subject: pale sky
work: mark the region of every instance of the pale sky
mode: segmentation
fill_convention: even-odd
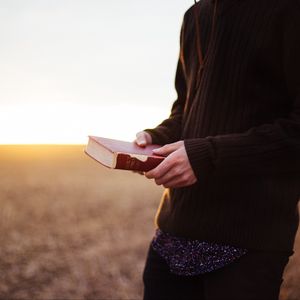
[[[179,33],[184,12],[193,4],[194,0],[155,0],[149,1],[121,0],[0,0],[0,143],[85,143],[88,134],[131,140],[140,129],[154,126],[169,114],[170,107],[176,96],[174,85],[175,72],[179,49]]]

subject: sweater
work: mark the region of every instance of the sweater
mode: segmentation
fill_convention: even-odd
[[[158,228],[175,236],[235,246],[248,249],[288,251],[292,250],[299,219],[297,205],[300,195],[300,77],[298,71],[300,67],[300,0],[203,0],[195,4],[199,6],[198,15],[193,14],[193,5],[184,15],[180,36],[180,50],[175,79],[175,86],[177,97],[173,104],[170,116],[155,128],[145,130],[152,136],[152,142],[163,145],[183,139],[190,163],[197,178],[197,182],[190,186],[165,190],[155,217],[155,223]],[[214,6],[214,1],[218,1],[215,27],[211,22]],[[201,62],[198,54],[199,40],[201,49],[205,59]],[[198,81],[199,65],[201,70],[201,77]],[[197,22],[200,29],[197,36]]]

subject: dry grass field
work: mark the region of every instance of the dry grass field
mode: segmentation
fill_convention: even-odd
[[[153,219],[162,190],[141,176],[125,171],[112,171],[101,167],[83,154],[83,146],[0,146],[0,155],[0,299],[109,299],[113,300],[142,299],[142,285],[141,276],[148,246],[153,233]],[[281,300],[299,300],[300,270],[300,237],[295,245],[296,251],[288,266],[281,295]]]

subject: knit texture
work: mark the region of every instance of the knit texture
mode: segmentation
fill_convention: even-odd
[[[298,225],[297,203],[300,197],[300,23],[300,0],[218,0],[215,29],[211,34],[214,0],[203,0],[193,6],[185,13],[180,34],[180,51],[175,80],[175,86],[178,96],[173,105],[170,116],[154,129],[145,129],[152,136],[153,142],[162,145],[180,140],[184,140],[187,153],[192,167],[198,180],[196,184],[188,187],[165,190],[155,219],[156,225],[164,231],[176,236],[231,245],[251,249],[278,250],[291,250]],[[196,75],[199,67],[195,21],[199,24],[202,50],[205,61],[200,83],[196,85]],[[199,11],[196,19],[193,9],[198,5]]]

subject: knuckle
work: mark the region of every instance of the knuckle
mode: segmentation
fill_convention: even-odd
[[[146,172],[145,175],[148,179],[152,178],[152,173]]]
[[[182,169],[180,167],[176,167],[175,169],[174,167],[174,174],[176,175],[180,175],[182,173]]]
[[[158,185],[161,185],[161,183],[159,179],[155,179],[155,183]]]
[[[183,174],[182,177],[182,181],[184,182],[188,182],[189,180],[189,175],[187,174]]]
[[[166,159],[163,161],[164,162],[159,165],[160,169],[168,169],[170,165],[170,163],[168,159]]]
[[[183,159],[179,152],[177,151],[176,151],[172,153],[172,157],[175,163],[178,165],[183,163]]]
[[[153,178],[157,178],[160,177],[161,169],[162,168],[156,168],[152,175]]]
[[[179,163],[184,164],[186,161],[184,156],[179,153],[177,155],[177,159]]]

